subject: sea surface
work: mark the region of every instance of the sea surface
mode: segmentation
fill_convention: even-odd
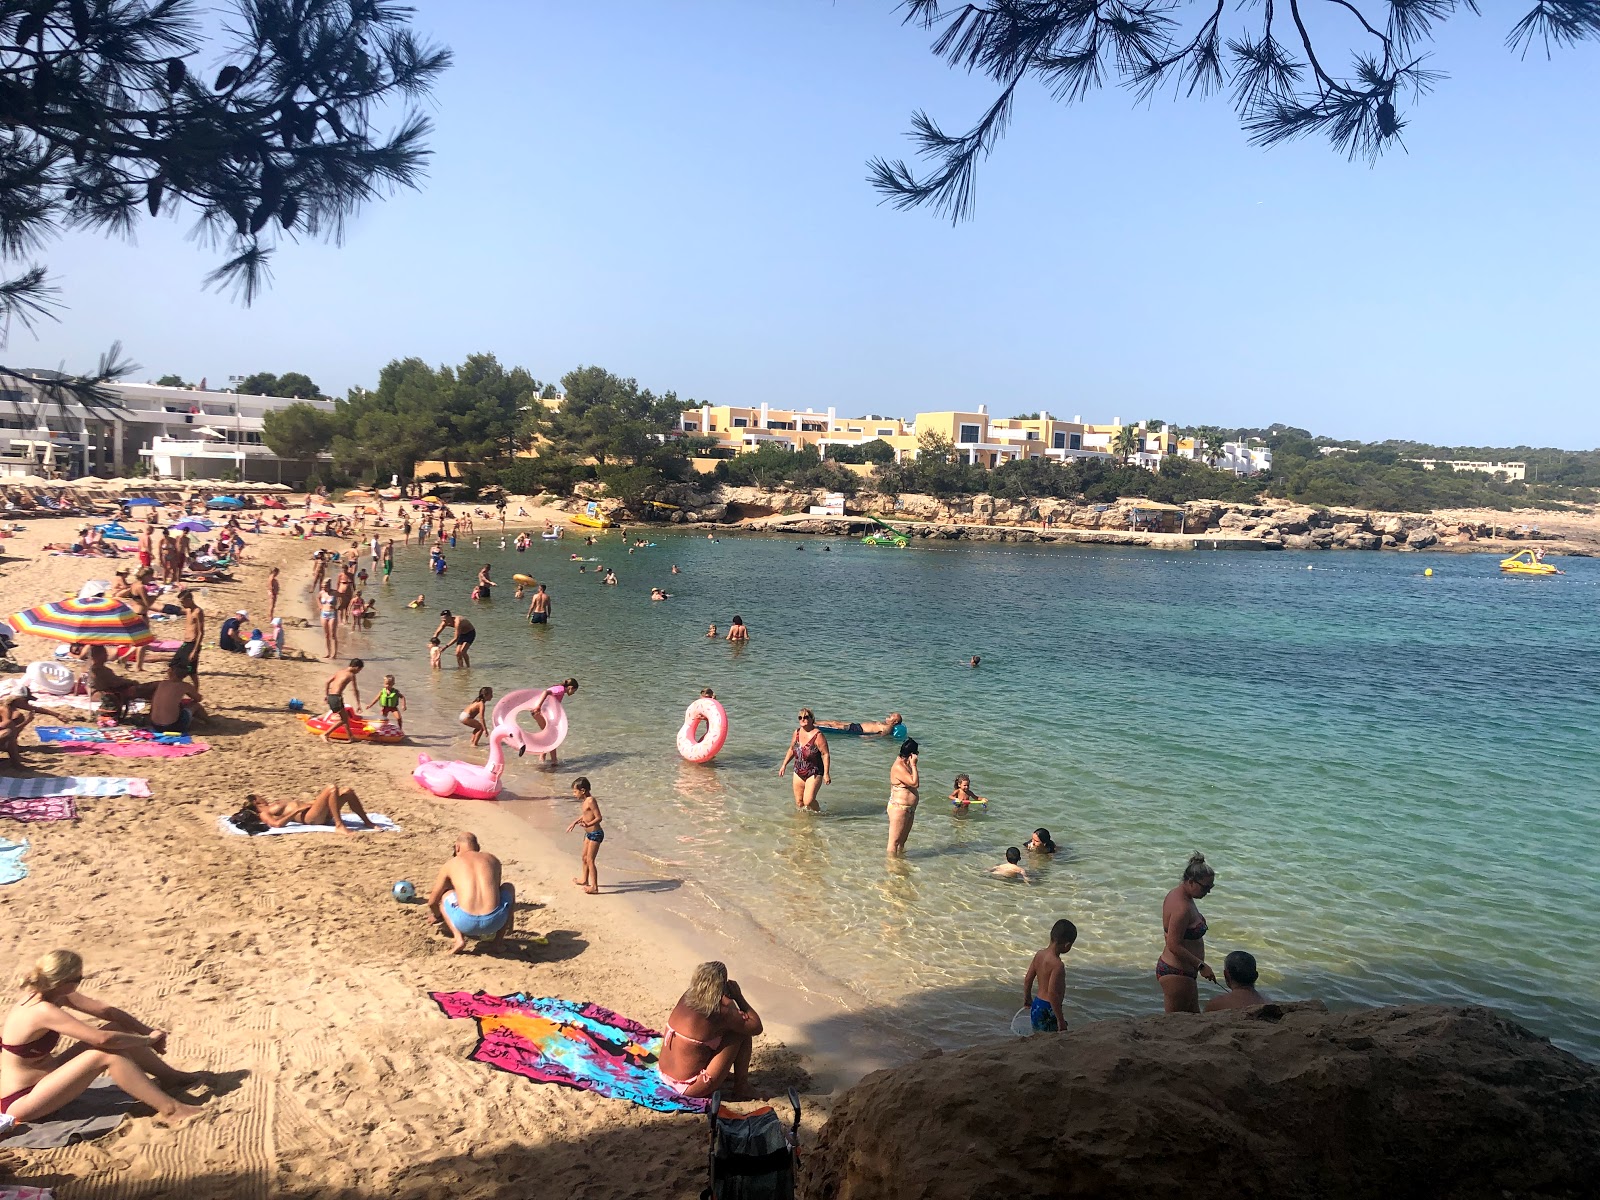
[[[1059,916],[1081,931],[1068,963],[1068,1022],[1159,1011],[1160,907],[1192,850],[1204,851],[1218,880],[1204,904],[1212,964],[1237,947],[1256,954],[1267,994],[1339,1004],[1489,1003],[1586,1058],[1600,1058],[1595,916],[1600,910],[1600,621],[1600,562],[1564,559],[1562,578],[1501,577],[1493,556],[1355,553],[1171,553],[1136,549],[977,544],[868,548],[846,540],[684,536],[652,530],[655,546],[629,554],[613,530],[592,548],[571,537],[519,553],[495,533],[448,551],[449,574],[435,578],[415,544],[400,554],[372,632],[355,643],[376,667],[398,673],[417,727],[442,733],[479,685],[503,690],[580,679],[559,771],[514,760],[507,793],[570,818],[570,778],[588,774],[607,815],[601,879],[630,877],[630,854],[694,885],[840,984],[946,1045],[1003,1033],[1021,1002],[1021,974]],[[822,815],[798,813],[778,769],[800,705],[826,719],[875,720],[898,708],[922,749],[923,800],[904,861],[885,861],[891,741],[835,735]],[[729,743],[711,768],[683,764],[674,748],[683,710],[708,685],[730,713]],[[445,605],[467,613],[480,630],[470,671],[428,671],[425,643]],[[1030,884],[993,879],[985,872],[1042,825],[1062,848],[1053,859],[1025,856]],[[555,603],[551,625],[531,627],[511,591],[517,570],[548,584]],[[955,816],[945,799],[957,772],[968,772],[988,808]],[[744,648],[704,636],[738,613],[752,630]],[[489,604],[468,599],[481,563],[502,583]],[[595,561],[571,562],[574,551],[616,569],[621,586],[602,586]],[[763,941],[725,949],[732,970]],[[482,761],[460,738],[451,753]]]

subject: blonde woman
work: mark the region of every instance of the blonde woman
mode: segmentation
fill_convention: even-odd
[[[79,991],[84,974],[82,957],[70,950],[55,950],[41,957],[21,981],[22,996],[0,1025],[0,1112],[20,1123],[40,1120],[77,1098],[102,1074],[109,1074],[115,1084],[133,1098],[147,1104],[170,1123],[198,1115],[203,1109],[171,1098],[161,1086],[196,1082],[196,1075],[175,1070],[160,1057],[168,1038],[167,1032],[147,1025],[129,1014]],[[63,1036],[78,1044],[63,1053],[55,1052]],[[69,1008],[100,1023],[89,1024],[70,1013]]]
[[[730,1099],[749,1099],[748,1074],[754,1038],[763,1032],[762,1020],[745,998],[737,982],[728,979],[725,964],[713,960],[697,966],[687,989],[667,1020],[657,1067],[664,1083],[684,1097],[705,1098],[722,1088],[731,1075]]]

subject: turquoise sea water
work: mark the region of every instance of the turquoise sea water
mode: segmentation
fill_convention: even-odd
[[[1600,909],[1600,787],[1597,782],[1600,563],[1567,559],[1561,579],[1502,578],[1491,556],[1162,552],[983,544],[874,549],[842,541],[655,535],[660,546],[628,555],[613,532],[594,549],[570,538],[519,554],[487,536],[480,552],[463,540],[441,585],[414,546],[402,555],[368,648],[374,667],[397,671],[415,711],[454,714],[471,692],[581,679],[560,773],[515,762],[507,778],[516,795],[562,806],[573,774],[588,773],[606,810],[610,863],[628,849],[701,884],[832,976],[949,1043],[1001,1033],[1020,1002],[1020,974],[1058,916],[1074,920],[1081,937],[1069,960],[1068,1021],[1159,1010],[1160,904],[1192,849],[1204,850],[1219,876],[1205,904],[1210,962],[1239,947],[1256,954],[1270,995],[1342,1003],[1487,1002],[1589,1058],[1600,1057],[1592,914]],[[922,746],[923,798],[905,862],[885,863],[887,775],[894,748],[886,740],[832,736],[833,776],[820,816],[797,813],[777,769],[800,704],[824,718],[875,719],[898,707]],[[727,705],[733,733],[713,768],[682,764],[673,745],[683,708],[708,684]],[[427,672],[425,642],[443,605],[467,612],[480,631],[471,672]],[[984,870],[1043,824],[1063,849],[1052,861],[1026,861],[1032,885],[993,880]],[[552,625],[531,628],[511,595],[514,570],[548,582],[556,605]],[[992,802],[987,812],[955,817],[944,798],[963,770]],[[744,649],[703,636],[737,611],[753,631]],[[567,560],[575,549],[615,567],[622,586],[608,588]],[[500,600],[476,605],[467,596],[481,562],[493,562]],[[402,608],[421,589],[430,602],[420,614]],[[666,586],[675,598],[651,604],[650,586]]]

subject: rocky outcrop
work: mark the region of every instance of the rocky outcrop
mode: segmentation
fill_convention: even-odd
[[[1332,1014],[1315,1007],[1271,1005],[1246,1012],[1197,1016],[1179,1014],[1098,1022],[1068,1032],[978,1046],[871,1075],[841,1096],[806,1163],[803,1195],[810,1200],[964,1200],[976,1197],[1160,1197],[1209,1192],[1240,1200],[1328,1197],[1357,1200],[1426,1195],[1465,1200],[1593,1195],[1600,1168],[1600,1071],[1484,1008],[1391,1008]]]

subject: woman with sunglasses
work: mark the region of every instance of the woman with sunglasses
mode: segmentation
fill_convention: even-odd
[[[1209,926],[1194,902],[1214,889],[1215,873],[1202,854],[1197,852],[1189,858],[1179,885],[1168,893],[1163,904],[1162,918],[1165,943],[1154,972],[1163,991],[1165,1012],[1199,1012],[1198,977],[1216,983],[1214,971],[1205,961],[1204,939]]]
[[[798,714],[799,726],[793,735],[787,752],[778,772],[780,778],[785,774],[790,762],[794,761],[793,794],[798,809],[820,812],[817,800],[821,785],[831,783],[829,748],[825,737],[816,724],[812,710],[803,707]]]

